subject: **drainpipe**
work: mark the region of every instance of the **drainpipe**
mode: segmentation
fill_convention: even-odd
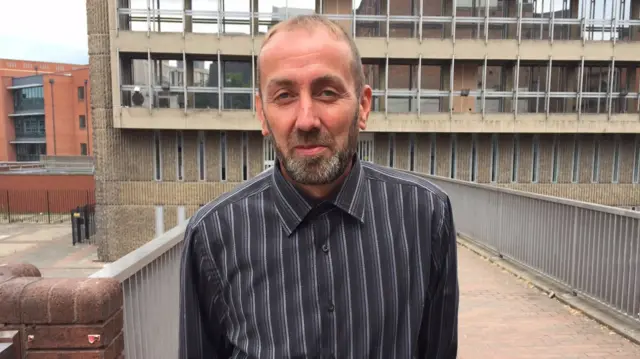
[[[54,153],[54,155],[57,155],[56,135],[55,124],[55,117],[54,96],[54,91],[53,87],[54,83],[54,79],[50,77],[49,82],[51,86],[51,97],[52,105],[51,103],[52,111],[53,132]]]
[[[91,155],[90,154],[89,129],[90,129],[89,124],[89,120],[88,99],[88,91],[87,84],[88,86],[88,81],[86,78],[84,81],[84,92],[85,112],[85,123],[87,135],[87,156]]]

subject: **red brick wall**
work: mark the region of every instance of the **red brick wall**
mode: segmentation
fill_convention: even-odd
[[[0,213],[20,214],[31,213],[68,213],[74,208],[88,204],[95,204],[95,178],[91,175],[55,175],[51,174],[41,175],[4,174],[0,172]]]
[[[18,345],[21,358],[43,359],[48,358],[65,358],[72,359],[89,358],[116,359],[121,358],[124,348],[123,325],[123,296],[120,282],[112,279],[62,278],[42,278],[38,269],[31,265],[0,265],[0,331],[18,331],[19,335]]]

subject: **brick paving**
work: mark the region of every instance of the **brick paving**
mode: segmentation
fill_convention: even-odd
[[[459,358],[466,359],[503,358],[507,359],[534,358],[544,359],[549,358],[567,359],[576,358],[619,358],[640,359],[640,347],[558,301],[550,298],[524,281],[519,279],[464,247],[459,246],[459,272],[461,296],[460,311]]]

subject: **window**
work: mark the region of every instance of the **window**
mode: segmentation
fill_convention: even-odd
[[[430,174],[435,176],[436,172],[436,134],[432,132],[431,136],[430,151]]]
[[[450,177],[455,179],[456,177],[456,156],[457,138],[455,134],[451,134],[450,153]]]
[[[620,158],[620,143],[621,141],[619,135],[616,135],[614,142],[613,166],[612,177],[612,183],[618,183],[619,181]]]
[[[86,127],[86,119],[85,115],[79,115],[79,128],[81,129],[85,129]]]
[[[518,175],[519,155],[519,139],[518,135],[514,135],[513,140],[512,162],[512,176],[511,181],[515,183],[516,181],[517,183],[518,178],[517,173]]]
[[[84,156],[88,155],[87,154],[87,144],[85,143],[81,143],[80,146],[80,154]]]
[[[374,156],[374,137],[372,133],[360,133],[358,140],[358,147],[357,149],[359,158],[363,161],[373,162]]]
[[[206,165],[205,144],[205,131],[198,131],[198,152],[197,156],[198,164],[199,180],[203,181],[206,180],[206,170],[205,163]]]
[[[389,150],[388,154],[389,158],[388,159],[388,163],[389,167],[393,168],[394,166],[394,159],[395,155],[394,151],[395,147],[395,134],[391,133],[390,135],[389,133]]]
[[[182,131],[178,131],[176,134],[176,141],[177,159],[176,164],[177,162],[177,181],[184,181],[184,150],[183,152],[184,144],[184,135]]]
[[[579,178],[579,142],[577,134],[574,138],[574,147],[573,151],[574,153],[573,157],[572,176],[572,182],[578,182]]]
[[[559,162],[558,143],[557,135],[555,135],[553,140],[552,151],[552,183],[557,183],[558,179]]]
[[[539,170],[539,150],[540,140],[539,135],[534,135],[533,140],[533,146],[532,151],[533,149],[532,158],[532,180],[533,184],[538,182]]]
[[[498,134],[493,134],[492,137],[492,149],[491,172],[491,182],[496,182],[498,179],[498,149],[499,139]]]
[[[597,136],[594,137],[593,150],[593,160],[592,177],[591,181],[594,183],[597,183],[599,179],[599,171],[600,149],[600,138]]]
[[[227,178],[226,175],[227,153],[226,148],[227,150],[227,139],[226,132],[222,131],[220,134],[220,180],[225,182]]]
[[[243,133],[242,131],[242,180],[244,181],[248,180],[248,174],[249,176],[248,169],[248,134],[245,130]]]
[[[159,131],[155,131],[154,134],[154,145],[153,143],[154,149],[154,178],[157,182],[162,180],[162,169],[161,165],[162,161],[161,154],[161,134]]]
[[[416,138],[416,134],[410,134],[409,143],[409,170],[411,171],[415,171],[415,152]]]
[[[263,160],[264,170],[266,170],[274,166],[275,161],[276,157],[275,150],[269,137],[264,137],[263,140]]]
[[[14,112],[17,113],[21,112],[40,111],[44,110],[44,93],[42,85],[37,87],[30,87],[16,90],[13,92]]]
[[[83,101],[85,97],[85,95],[84,86],[83,88],[82,86],[77,88],[77,93],[78,99],[79,101]]]

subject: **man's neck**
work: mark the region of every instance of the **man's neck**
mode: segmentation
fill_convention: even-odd
[[[342,185],[352,169],[353,161],[350,161],[344,172],[340,177],[330,184],[318,185],[306,185],[298,183],[291,178],[284,167],[282,163],[280,163],[280,170],[284,177],[307,196],[317,200],[322,200],[330,198]]]

